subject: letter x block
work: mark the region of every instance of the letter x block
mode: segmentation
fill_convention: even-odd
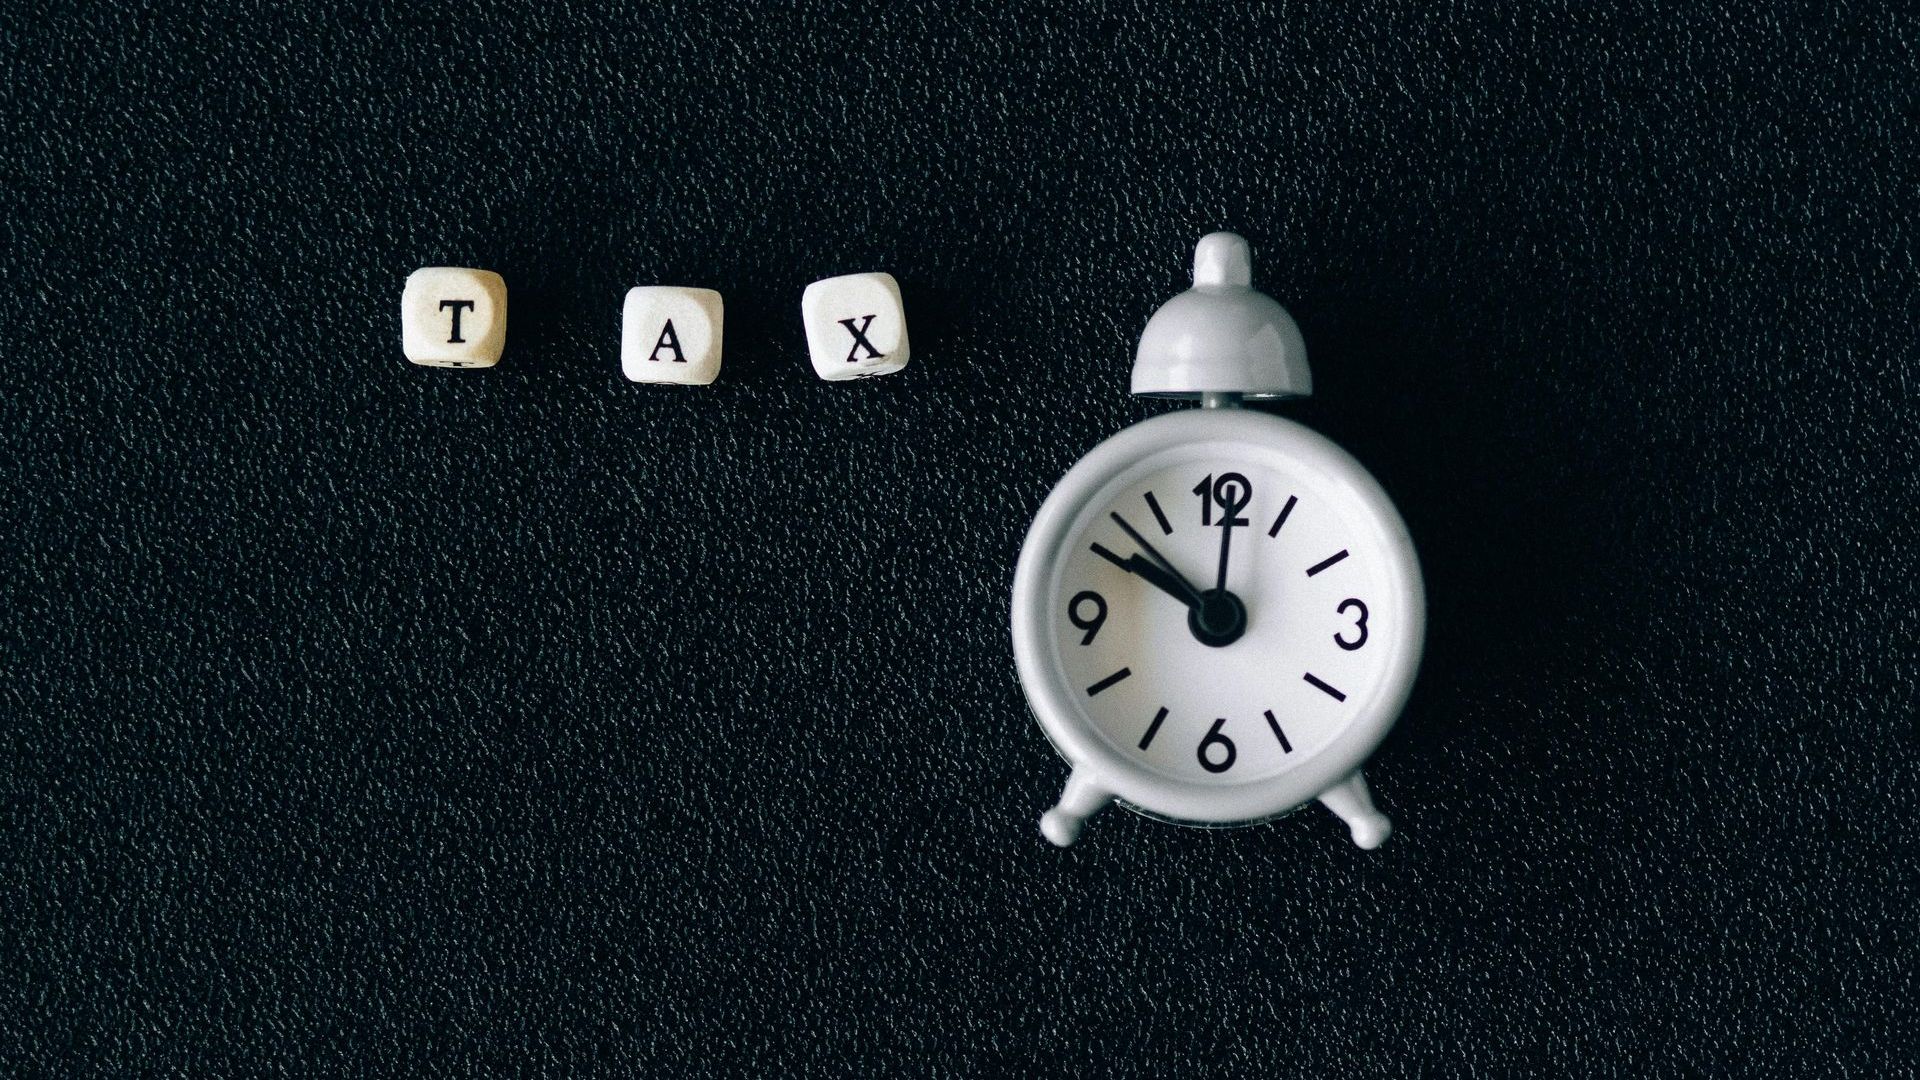
[[[892,374],[904,368],[911,356],[899,284],[887,273],[864,273],[819,280],[808,286],[803,295],[802,310],[812,364],[820,378],[833,382]]]
[[[624,299],[620,361],[626,378],[635,382],[704,385],[714,382],[720,373],[722,353],[723,307],[721,294],[709,289],[657,286],[631,288]]]
[[[407,278],[402,297],[403,351],[408,360],[420,365],[450,367],[492,367],[500,361],[505,338],[507,313],[507,289],[501,276],[490,271],[457,267],[430,267],[417,270]]]

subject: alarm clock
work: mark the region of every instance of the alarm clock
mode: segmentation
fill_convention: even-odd
[[[1375,806],[1360,767],[1396,722],[1412,689],[1424,642],[1425,606],[1422,573],[1408,531],[1388,496],[1359,462],[1328,439],[1292,420],[1243,407],[1243,402],[1308,396],[1312,382],[1301,331],[1281,305],[1251,287],[1251,254],[1245,239],[1222,231],[1199,240],[1191,288],[1157,310],[1142,333],[1132,374],[1133,394],[1199,400],[1200,408],[1158,415],[1113,435],[1073,466],[1041,505],[1019,555],[1012,594],[1012,634],[1019,679],[1039,726],[1071,769],[1059,802],[1040,817],[1041,832],[1057,846],[1073,844],[1087,819],[1112,801],[1171,823],[1205,826],[1256,824],[1316,799],[1341,819],[1360,848],[1376,848],[1392,828]]]

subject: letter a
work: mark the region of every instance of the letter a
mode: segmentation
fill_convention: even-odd
[[[684,356],[671,320],[667,320],[662,333],[649,359],[656,362],[661,359],[660,352],[664,349],[671,349],[673,355],[671,359],[675,362],[684,363],[688,362]]]

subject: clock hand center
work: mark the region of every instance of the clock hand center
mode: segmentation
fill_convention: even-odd
[[[1211,647],[1222,647],[1233,643],[1243,636],[1247,628],[1247,615],[1244,603],[1231,592],[1209,591],[1204,597],[1204,606],[1189,609],[1188,626],[1196,640]]]

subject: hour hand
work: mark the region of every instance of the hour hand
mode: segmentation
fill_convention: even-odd
[[[1184,604],[1198,611],[1204,604],[1203,598],[1153,546],[1117,512],[1109,515],[1112,519],[1144,553],[1144,557],[1137,553],[1129,558],[1134,562],[1141,563],[1145,569],[1137,569],[1126,562],[1116,560],[1123,568],[1142,576],[1158,587],[1174,595]]]
[[[1182,604],[1189,607],[1197,606],[1196,598],[1175,578],[1156,564],[1136,553],[1124,560],[1122,568],[1137,575],[1150,584],[1178,600]]]

